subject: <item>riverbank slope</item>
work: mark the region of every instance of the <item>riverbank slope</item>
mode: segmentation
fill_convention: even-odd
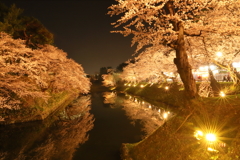
[[[239,124],[240,120],[239,116],[240,112],[240,96],[239,94],[205,98],[198,98],[191,100],[185,99],[181,86],[169,86],[168,90],[165,89],[166,85],[161,86],[157,85],[149,85],[149,84],[143,87],[139,86],[126,86],[121,85],[117,87],[117,90],[141,97],[150,102],[156,105],[159,101],[166,103],[176,114],[176,116],[166,121],[164,125],[160,127],[149,136],[140,142],[133,144],[122,144],[122,159],[127,160],[173,160],[180,159],[184,160],[215,159],[219,159],[223,160],[230,159],[238,159],[240,154],[240,139],[240,129]],[[210,141],[205,139],[208,133],[211,133],[216,136],[215,141]],[[203,133],[200,136],[199,133]]]

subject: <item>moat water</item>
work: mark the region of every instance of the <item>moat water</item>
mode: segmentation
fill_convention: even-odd
[[[102,93],[93,93],[90,95],[84,96],[74,101],[72,105],[60,111],[54,115],[41,122],[33,122],[3,126],[0,126],[0,159],[3,160],[120,160],[121,158],[120,148],[123,143],[135,143],[140,141],[147,135],[151,133],[163,124],[166,113],[169,114],[165,108],[157,107],[131,96],[122,94],[120,95],[113,92],[104,92]]]

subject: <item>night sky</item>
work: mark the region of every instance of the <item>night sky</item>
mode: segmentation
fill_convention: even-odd
[[[94,74],[99,71],[101,67],[116,67],[120,64],[131,58],[135,48],[131,46],[131,38],[115,33],[110,33],[110,31],[115,29],[110,23],[114,22],[120,17],[111,17],[107,14],[108,10],[107,8],[112,4],[117,3],[113,0],[83,0],[79,1],[75,0],[25,0],[0,0],[2,2],[8,6],[15,3],[18,8],[24,9],[23,15],[32,16],[40,20],[40,21],[50,32],[54,34],[54,41],[55,46],[67,53],[69,58],[71,58],[83,66],[84,70],[87,74]]]

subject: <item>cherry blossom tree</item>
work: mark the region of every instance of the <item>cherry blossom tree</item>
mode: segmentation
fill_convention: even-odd
[[[222,68],[228,71],[230,76],[233,81],[233,82],[236,86],[237,83],[239,83],[239,77],[237,72],[233,65],[233,63],[237,61],[239,59],[240,55],[240,36],[229,35],[219,36],[214,35],[214,36],[208,38],[209,41],[212,41],[214,38],[214,42],[216,43],[209,43],[209,42],[206,44],[207,46],[208,53],[212,53],[208,55],[210,57],[212,62],[221,68]]]
[[[197,91],[195,81],[192,74],[192,68],[188,60],[188,56],[186,50],[184,37],[186,36],[190,37],[201,36],[203,32],[215,32],[219,34],[239,34],[239,10],[239,0],[195,0],[197,1],[169,0],[116,0],[118,4],[110,5],[108,15],[118,15],[122,16],[113,24],[115,28],[120,27],[124,30],[117,30],[112,32],[123,34],[125,36],[132,35],[132,45],[137,44],[136,52],[140,52],[147,48],[154,48],[157,50],[161,50],[167,46],[173,48],[176,52],[176,58],[174,58],[174,62],[177,67],[180,76],[185,88],[188,97],[193,98],[197,96]]]
[[[67,91],[69,92],[84,93],[88,93],[90,89],[91,84],[89,79],[85,75],[84,71],[81,65],[76,63],[72,60],[67,58],[67,54],[61,50],[55,47],[50,45],[46,45],[43,48],[34,50],[26,47],[25,41],[18,39],[14,39],[5,33],[1,32],[0,35],[0,95],[1,102],[0,103],[0,108],[18,109],[22,102],[21,98],[26,97],[39,98],[43,98],[47,103],[47,101],[52,93]]]
[[[109,87],[113,87],[116,86],[116,83],[119,78],[118,77],[119,74],[117,73],[110,73],[108,74],[104,74],[102,75],[103,81],[102,80],[103,86]]]
[[[87,78],[81,65],[75,62],[74,60],[66,58],[67,54],[61,50],[55,47],[50,45],[46,45],[45,47],[39,50],[42,54],[47,59],[51,65],[48,65],[47,70],[48,76],[48,87],[53,91],[61,91],[66,90],[68,87],[70,90],[75,89],[81,92],[82,93],[87,93],[90,89],[90,82],[88,78]]]
[[[173,73],[176,72],[176,68],[172,60],[174,56],[174,52],[171,52],[171,50],[165,50],[165,54],[161,53],[164,51],[154,52],[149,51],[151,50],[147,50],[148,54],[141,53],[139,56],[135,57],[136,61],[135,63],[130,63],[125,67],[124,68],[122,73],[120,76],[122,79],[127,81],[136,83],[137,82],[147,81],[153,83],[157,83],[162,81],[166,81],[167,78],[171,78],[170,75],[165,74],[171,72]]]
[[[189,54],[190,55],[191,55],[192,66],[195,66],[195,68],[200,68],[198,67],[202,65],[206,65],[210,66],[212,64],[216,65],[219,69],[220,68],[227,70],[235,86],[239,81],[239,74],[234,67],[233,64],[239,62],[240,56],[240,36],[232,34],[233,35],[222,35],[214,33],[204,33],[203,35],[199,37],[195,37],[187,40],[187,50]],[[212,75],[212,73],[210,67],[208,67],[210,72],[209,71],[209,76],[212,84],[213,73]]]
[[[102,74],[102,76],[103,82],[102,80],[103,86],[109,87],[113,87],[117,85],[116,84],[119,80],[119,73],[117,73],[114,69],[110,68],[108,69],[107,70],[107,74]]]
[[[138,73],[136,73],[135,68],[136,64],[134,63],[130,63],[125,67],[123,68],[123,72],[121,73],[120,78],[125,81],[134,83],[138,82],[139,78],[138,77]]]
[[[0,44],[1,48],[0,65],[1,70],[0,71],[0,81],[1,79],[0,88],[1,98],[3,99],[2,103],[1,108],[9,108],[15,109],[19,108],[20,101],[17,99],[14,100],[13,97],[18,96],[16,97],[31,96],[46,98],[47,95],[40,90],[37,85],[32,85],[34,84],[33,79],[29,79],[28,76],[33,77],[36,84],[42,82],[37,74],[42,69],[44,70],[44,67],[38,71],[34,66],[43,67],[34,61],[31,64],[30,60],[33,56],[33,51],[30,49],[25,47],[24,41],[20,40],[15,40],[6,34],[1,32],[1,37]]]

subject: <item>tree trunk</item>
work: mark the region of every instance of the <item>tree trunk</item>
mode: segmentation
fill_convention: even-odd
[[[185,91],[188,98],[194,98],[198,96],[197,90],[196,83],[193,77],[192,73],[192,69],[190,64],[189,64],[187,55],[185,47],[184,36],[184,28],[182,22],[179,22],[178,25],[179,32],[178,37],[176,49],[176,57],[174,60],[175,65],[177,66],[178,72],[184,85]]]
[[[230,67],[229,72],[230,76],[232,81],[233,81],[233,85],[237,86],[238,84],[239,86],[240,81],[239,83],[240,75],[237,71],[236,68],[235,68],[231,65],[233,64],[229,65],[229,69]]]
[[[214,93],[214,95],[220,94],[219,93],[220,89],[220,85],[214,77],[212,70],[211,70],[209,66],[208,73],[209,71],[210,84]]]

